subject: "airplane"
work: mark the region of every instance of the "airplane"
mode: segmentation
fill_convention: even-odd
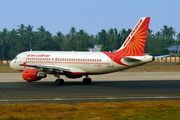
[[[135,26],[134,28],[120,48],[114,52],[92,52],[58,51],[29,51],[23,52],[19,54],[11,61],[10,66],[11,68],[19,71],[23,71],[22,73],[23,79],[29,82],[40,80],[43,78],[47,77],[47,74],[52,74],[56,77],[55,84],[58,85],[63,85],[65,81],[59,77],[64,74],[68,78],[79,78],[84,76],[83,81],[84,84],[90,84],[92,81],[89,75],[94,75],[110,73],[127,69],[133,67],[137,66],[154,61],[155,57],[145,54],[143,54],[149,25],[150,21],[150,17],[142,17]],[[163,57],[165,56],[160,56]]]

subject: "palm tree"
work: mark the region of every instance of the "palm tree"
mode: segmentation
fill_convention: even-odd
[[[117,36],[115,36],[114,31],[112,28],[108,31],[107,41],[110,45],[111,43],[112,48],[114,48],[114,45],[117,45]]]
[[[5,47],[5,43],[7,39],[7,34],[8,32],[6,28],[5,29],[4,27],[3,32],[0,33],[0,37],[2,49],[2,59],[4,60]]]
[[[175,37],[176,32],[174,28],[173,27],[169,27],[169,35],[172,39],[173,37],[174,35]]]
[[[114,29],[114,35],[117,36],[118,35],[118,31],[115,27]]]
[[[15,29],[12,29],[9,34],[8,42],[9,42],[11,47],[10,54],[11,60],[13,58],[12,55],[13,50],[12,49],[15,42],[16,41],[18,40],[17,35],[17,33]]]
[[[87,43],[89,43],[89,37],[88,33],[85,33],[84,40],[85,38],[85,50],[86,52]]]
[[[169,30],[166,24],[165,26],[164,24],[163,29],[161,29],[161,34],[165,36],[166,37],[167,37],[169,33]]]
[[[19,52],[25,51],[24,50],[24,45],[25,41],[24,40],[25,30],[25,26],[26,25],[22,24],[17,26],[20,28],[16,30],[19,37],[19,45],[20,45],[18,49],[21,50]]]
[[[24,28],[26,28],[25,33],[26,31],[25,37],[26,39],[29,43],[29,49],[31,50],[32,49],[31,44],[31,42],[34,36],[32,29],[33,29],[33,26],[29,25],[27,25],[29,26]]]
[[[127,37],[127,34],[125,29],[123,27],[122,31],[120,31],[121,41],[121,43],[122,45]]]
[[[98,39],[99,42],[97,43],[105,45],[105,44],[107,40],[107,36],[106,38],[107,35],[106,30],[102,29],[101,28],[101,32],[98,32],[99,40]]]
[[[176,37],[178,38],[176,39],[180,41],[180,33],[178,33]]]
[[[25,25],[23,24],[19,25],[18,24],[19,29],[17,29],[17,33],[21,36],[23,36],[25,33]]]
[[[160,38],[161,36],[161,32],[158,31],[155,35],[155,37]]]
[[[82,44],[82,41],[80,39],[76,40],[77,51],[78,50],[79,51]]]
[[[74,39],[74,37],[76,33],[76,28],[75,27],[71,27],[70,33],[72,42]]]
[[[149,45],[149,53],[150,51],[150,42],[152,35],[153,30],[152,32],[152,30],[148,29],[147,38],[146,37],[147,41],[146,44],[148,43],[149,43],[148,47]],[[146,46],[145,44],[145,50],[147,53],[146,49]]]
[[[45,28],[43,26],[39,26],[41,27],[37,29],[39,34],[40,34],[39,37],[40,38],[42,38],[46,36],[45,32],[46,32]]]
[[[56,32],[56,35],[54,37],[55,43],[56,41],[59,46],[59,50],[61,50],[62,43],[63,43],[64,36],[59,30],[57,34]]]
[[[85,47],[85,51],[86,51],[87,45],[89,42],[89,37],[88,33],[87,33],[83,30],[78,30],[80,31],[76,34],[79,36],[80,36],[77,42],[78,46],[80,42],[81,43],[84,43]]]

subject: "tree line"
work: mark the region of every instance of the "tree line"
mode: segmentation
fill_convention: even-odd
[[[13,29],[9,31],[5,28],[1,31],[0,32],[0,59],[7,59],[11,60],[12,59],[19,53],[25,51],[33,50],[56,51],[88,51],[88,48],[93,47],[95,43],[96,44],[102,44],[103,46],[101,50],[102,51],[113,51],[113,49],[119,49],[119,48],[123,43],[132,30],[130,29],[127,30],[123,29],[119,31],[115,28],[111,28],[107,31],[103,29],[95,35],[91,35],[89,34],[85,31],[81,29],[82,30],[76,31],[76,27],[71,27],[70,31],[69,33],[64,35],[59,31],[54,35],[45,29],[45,27],[41,26],[36,30],[38,31],[33,31],[33,26],[30,25],[26,26],[23,24],[19,25],[18,24],[18,29]],[[148,53],[152,55],[159,55],[168,54],[169,52],[167,48],[168,47],[172,45],[176,45],[180,44],[180,34],[179,32],[176,36],[176,32],[173,27],[169,27],[165,24],[162,29],[156,33],[152,35],[152,30],[148,29],[147,39],[145,47],[145,53]]]

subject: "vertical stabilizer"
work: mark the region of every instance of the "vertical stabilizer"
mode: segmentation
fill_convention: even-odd
[[[141,54],[143,54],[146,41],[147,34],[150,20],[150,17],[142,17],[138,22],[134,28],[125,41],[121,47],[115,52],[120,52],[129,56],[143,55]]]

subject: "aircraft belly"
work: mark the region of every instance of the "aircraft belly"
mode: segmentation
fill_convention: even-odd
[[[69,65],[69,67],[74,68],[70,70],[72,70],[72,72],[80,72],[84,71],[85,73],[96,74],[100,74],[112,72],[121,70],[121,68],[124,68],[122,66],[116,63],[114,63],[114,67],[108,67],[107,64],[108,63],[104,63],[104,64],[99,65],[101,64],[80,64],[76,65],[78,64],[73,64]],[[67,67],[68,65],[66,64],[63,65]],[[62,66],[61,64],[58,65]]]

